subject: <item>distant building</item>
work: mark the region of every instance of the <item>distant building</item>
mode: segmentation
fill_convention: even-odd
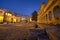
[[[29,21],[29,17],[27,16],[23,16],[25,15],[21,16],[21,21],[24,22],[28,22]]]
[[[7,11],[5,17],[6,15],[5,19],[7,23],[11,23],[12,19],[11,21],[12,17],[12,13]]]
[[[0,23],[2,23],[4,18],[4,15],[5,11],[1,9],[0,10]]]
[[[10,11],[8,11],[4,9],[0,9],[0,23],[14,23],[27,22],[29,19],[29,17],[24,15],[19,15],[15,13],[13,13]]]
[[[0,23],[11,23],[12,22],[12,18],[14,18],[12,12],[8,11],[4,9],[0,9]]]
[[[21,16],[17,14],[16,15],[16,22],[19,23],[21,22]]]

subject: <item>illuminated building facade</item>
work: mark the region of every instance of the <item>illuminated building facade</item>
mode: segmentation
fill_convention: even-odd
[[[20,23],[22,21],[23,22],[24,20],[24,22],[29,20],[28,17],[21,15],[16,14],[11,12],[4,9],[0,9],[0,23]]]
[[[0,9],[0,23],[3,23],[4,18],[5,14],[5,10]]]
[[[12,22],[12,23],[16,23],[17,21],[17,19],[15,15],[12,15],[12,20],[11,18]]]
[[[22,15],[20,19],[21,19],[21,22],[28,22],[29,21],[29,17],[24,15]]]
[[[12,19],[11,21],[12,16],[11,12],[6,12],[6,18],[5,18],[7,23],[11,23]]]
[[[17,14],[16,15],[16,22],[19,23],[21,22],[21,16]]]
[[[11,23],[16,22],[16,16],[11,13],[11,12],[4,9],[0,9],[0,23]]]
[[[38,11],[38,18],[37,21],[38,19],[37,23],[43,23],[48,24],[52,24],[57,25],[55,24],[60,24],[60,0],[47,0],[49,1],[45,4],[41,4],[40,9]]]

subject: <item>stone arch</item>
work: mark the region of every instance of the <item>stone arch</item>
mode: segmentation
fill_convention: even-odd
[[[58,5],[56,6],[55,6],[53,10],[54,16],[54,17],[58,19],[58,18],[60,15],[60,6]]]

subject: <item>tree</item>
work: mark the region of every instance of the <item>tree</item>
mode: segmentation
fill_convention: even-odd
[[[32,14],[32,21],[37,21],[37,12],[35,10]]]

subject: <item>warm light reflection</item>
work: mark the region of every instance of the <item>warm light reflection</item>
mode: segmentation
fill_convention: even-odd
[[[2,21],[4,17],[2,16],[0,16],[0,21]]]
[[[30,18],[30,22],[32,22],[32,18]]]
[[[13,22],[16,22],[16,18],[15,19],[14,17]]]

